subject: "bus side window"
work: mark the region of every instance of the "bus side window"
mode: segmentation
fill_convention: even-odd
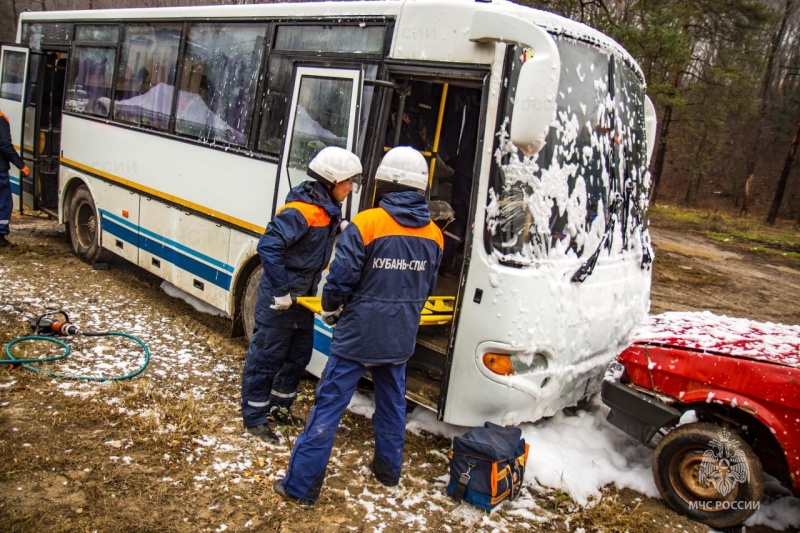
[[[266,85],[261,103],[259,133],[256,150],[276,156],[280,155],[284,140],[287,103],[291,97],[293,69],[295,65],[333,63],[344,68],[364,68],[364,79],[376,79],[387,36],[386,24],[360,23],[342,24],[277,24],[275,32],[275,41],[268,60]],[[374,88],[365,84],[362,94],[360,125],[364,125],[369,116]],[[342,111],[331,107],[329,119],[321,115],[313,119],[323,125],[327,120],[342,120],[333,116]],[[361,127],[356,150],[359,154],[364,145],[364,131]],[[358,54],[357,59],[352,58],[352,54]]]
[[[295,110],[294,129],[288,163],[291,184],[297,184],[305,179],[306,170],[311,159],[322,149],[331,145],[347,149],[348,132],[350,128],[350,100],[353,89],[353,82],[348,79],[341,79],[312,76],[303,76],[301,83]]]
[[[3,70],[0,76],[0,98],[8,99],[19,102],[22,101],[24,72],[25,64],[25,54],[21,52],[6,50],[3,55]]]
[[[262,119],[258,144],[258,150],[275,155],[279,155],[283,143],[284,123],[289,95],[291,90],[292,64],[291,59],[273,56],[269,58],[268,73],[268,80],[262,110]]]
[[[188,28],[186,54],[181,78],[176,115],[176,132],[208,141],[221,141],[238,145],[246,145],[254,108],[258,76],[267,28],[266,24],[190,24]]]
[[[135,24],[124,26],[120,61],[118,69],[113,119],[162,130],[168,130],[176,73],[181,30],[181,24]]]
[[[79,46],[74,49],[71,59],[70,73],[65,110],[104,117],[108,117],[112,87],[113,71],[116,53],[115,49],[103,47]]]

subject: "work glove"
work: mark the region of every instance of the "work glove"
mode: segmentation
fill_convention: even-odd
[[[343,307],[341,306],[333,311],[322,311],[321,315],[324,323],[331,327],[335,326],[337,324],[341,314]]]
[[[292,306],[293,301],[289,293],[282,296],[273,297],[273,304],[269,307],[274,310],[285,310]]]
[[[20,173],[25,177],[29,177],[30,175],[30,170],[28,166],[26,165],[20,169]]]

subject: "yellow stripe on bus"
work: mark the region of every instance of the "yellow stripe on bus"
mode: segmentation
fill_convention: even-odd
[[[263,233],[265,228],[252,224],[240,219],[233,217],[203,206],[172,195],[166,194],[155,189],[141,185],[116,175],[77,162],[61,156],[60,161],[65,164],[98,176],[108,180],[166,201],[176,204],[230,223],[239,227],[259,233]]]

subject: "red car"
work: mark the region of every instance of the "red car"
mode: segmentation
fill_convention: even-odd
[[[653,463],[653,473],[659,492],[671,507],[693,519],[718,529],[742,524],[759,507],[764,491],[764,471],[773,476],[800,498],[800,327],[758,322],[703,313],[668,313],[651,317],[637,332],[634,343],[618,356],[603,384],[602,399],[610,409],[608,421],[644,443],[657,442]]]

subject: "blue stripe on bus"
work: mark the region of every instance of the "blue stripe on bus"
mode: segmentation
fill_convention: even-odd
[[[20,195],[20,187],[19,178],[14,177],[9,175],[10,179],[10,186],[12,194],[18,196]]]
[[[232,276],[222,272],[191,257],[143,235],[137,234],[135,230],[136,226],[128,222],[127,226],[117,223],[114,216],[107,216],[107,212],[100,210],[104,217],[102,228],[105,231],[164,260],[169,262],[182,269],[225,290],[230,290]]]
[[[223,262],[210,257],[177,242],[157,234],[156,233],[136,225],[105,210],[100,210],[104,217],[111,218],[122,224],[130,227],[141,234],[146,235],[152,239],[158,241],[195,257],[203,261],[211,264],[230,273],[234,273],[234,267]]]
[[[135,246],[139,246],[139,242],[138,234],[135,232],[118,224],[112,220],[107,219],[103,221],[102,228],[105,231]]]
[[[314,348],[326,356],[330,356],[331,337],[332,329],[326,326],[320,319],[315,317],[314,340],[313,339]]]

